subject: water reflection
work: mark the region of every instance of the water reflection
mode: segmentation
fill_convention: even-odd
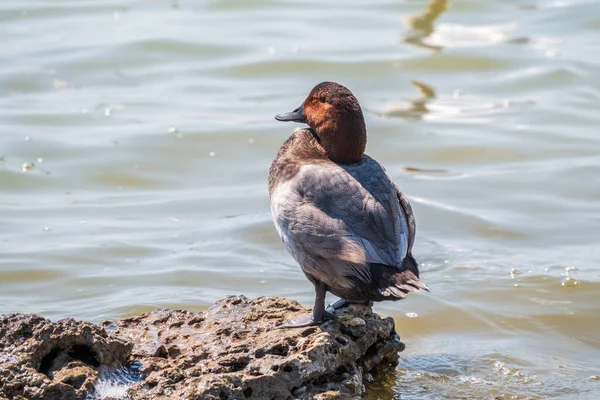
[[[406,26],[407,31],[403,39],[404,42],[410,44],[420,47],[436,51],[440,51],[444,47],[437,45],[429,44],[424,41],[426,39],[434,32],[434,23],[448,8],[448,0],[431,0],[426,8],[423,12],[407,17],[404,22]]]
[[[436,92],[432,87],[424,83],[416,81],[410,82],[416,87],[419,95],[417,97],[408,100],[408,106],[403,107],[391,108],[383,113],[383,117],[388,118],[402,118],[413,121],[421,120],[425,114],[429,113],[430,111],[427,106],[430,101],[436,97]]]
[[[445,169],[427,168],[423,168],[406,166],[402,168],[405,172],[419,174],[437,174],[446,173],[449,171]]]

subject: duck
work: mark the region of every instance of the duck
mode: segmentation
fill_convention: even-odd
[[[277,328],[295,328],[319,325],[328,320],[335,319],[335,310],[353,303],[371,305],[375,302],[403,300],[408,293],[430,289],[420,280],[418,264],[412,254],[416,230],[415,218],[408,198],[399,189],[379,162],[365,154],[367,135],[365,120],[358,100],[349,89],[335,82],[326,81],[314,86],[300,107],[291,112],[275,115],[276,120],[306,124],[308,128],[296,129],[280,148],[269,169],[268,186],[272,218],[277,231],[287,250],[299,265],[306,278],[314,285],[315,300],[312,312],[282,324]],[[325,300],[327,292],[339,297],[338,301],[325,308]]]

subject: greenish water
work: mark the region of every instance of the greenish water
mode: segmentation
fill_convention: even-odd
[[[0,8],[0,312],[34,312],[53,318],[68,316],[97,321],[136,314],[159,307],[202,309],[227,294],[287,296],[311,305],[313,290],[280,242],[270,219],[266,179],[268,165],[294,126],[274,122],[273,115],[295,108],[318,81],[336,80],[355,92],[365,111],[369,133],[368,153],[381,161],[412,202],[419,225],[415,253],[432,294],[412,295],[404,302],[378,304],[375,311],[392,316],[407,347],[395,375],[381,378],[370,387],[368,399],[511,398],[597,399],[600,394],[600,62],[600,4],[597,0],[391,1],[318,1],[2,0]]]

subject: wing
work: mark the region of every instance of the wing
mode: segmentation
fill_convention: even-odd
[[[412,208],[409,201],[408,197],[402,193],[396,185],[395,186],[398,200],[401,206],[402,210],[407,222],[408,232],[408,241],[407,254],[410,255],[412,254],[412,249],[416,235],[416,222]]]
[[[371,282],[370,262],[400,268],[409,248],[409,231],[408,222],[400,203],[397,189],[385,171],[375,160],[365,156],[365,160],[359,165],[341,166],[334,164],[304,166],[290,182],[277,189],[272,198],[272,209],[277,228],[288,249],[308,273],[327,274],[319,269],[325,267],[334,268],[337,274],[356,277],[364,282]]]

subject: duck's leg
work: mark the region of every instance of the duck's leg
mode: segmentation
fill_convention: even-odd
[[[313,318],[318,325],[327,320],[333,319],[336,317],[331,313],[325,310],[325,302],[327,287],[324,283],[318,281],[315,285],[315,290],[316,294],[315,299],[315,303],[313,309]]]
[[[277,327],[277,329],[288,328],[298,328],[319,325],[327,320],[336,318],[333,314],[325,310],[325,299],[327,288],[325,284],[321,282],[315,282],[315,302],[312,314],[307,314],[289,321],[286,323]]]

